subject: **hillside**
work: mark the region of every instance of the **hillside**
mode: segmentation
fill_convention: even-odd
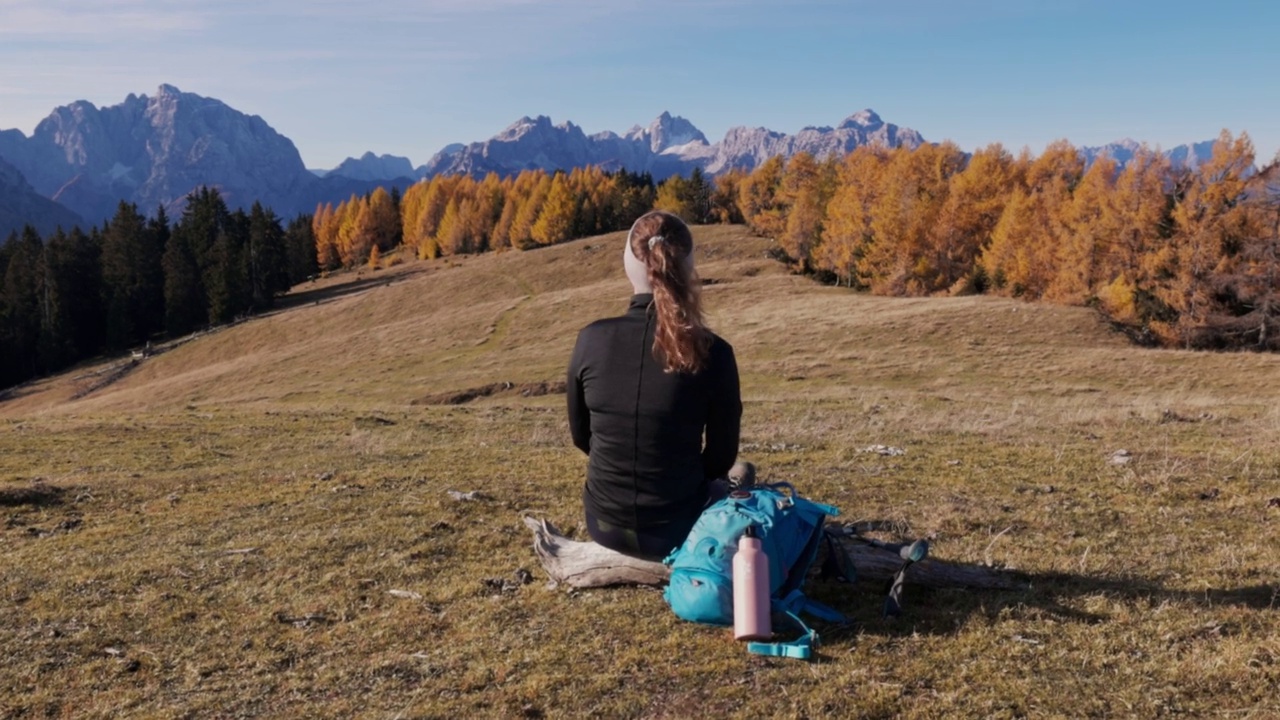
[[[168,412],[190,404],[379,407],[400,406],[420,396],[503,381],[530,382],[559,379],[578,328],[595,318],[622,310],[630,290],[616,263],[623,232],[524,253],[487,254],[404,264],[376,272],[365,269],[297,287],[282,304],[291,309],[215,332],[148,360],[113,385],[71,403],[70,398],[92,383],[85,369],[37,383],[0,406],[0,416],[19,416],[35,412]],[[705,291],[713,323],[736,347],[755,390],[763,395],[798,377],[813,378],[825,397],[860,396],[864,382],[906,377],[908,367],[940,392],[963,381],[979,395],[1012,382],[1026,382],[1021,364],[1009,366],[1010,357],[1040,355],[1047,362],[1035,373],[1041,383],[1067,381],[1122,393],[1130,370],[1114,363],[1136,361],[1147,381],[1158,381],[1175,354],[1141,353],[1110,331],[1089,311],[981,297],[907,300],[860,295],[791,275],[766,254],[772,242],[751,236],[741,227],[708,226],[699,231],[698,266],[709,283]],[[1228,356],[1234,365],[1270,365],[1267,357],[1198,355],[1191,362],[1209,369]],[[1070,348],[1083,357],[1053,359]]]
[[[0,717],[562,717],[1077,717],[1280,714],[1280,616],[1276,615],[1280,478],[1280,356],[1134,348],[1087,310],[984,297],[896,299],[863,295],[793,276],[768,256],[773,244],[734,226],[695,231],[711,322],[735,347],[743,376],[745,409],[741,456],[758,464],[764,481],[787,480],[856,521],[877,521],[905,536],[930,538],[933,557],[1016,568],[1032,578],[1023,591],[907,591],[904,619],[880,618],[882,588],[814,582],[816,597],[851,614],[852,626],[818,625],[823,641],[814,664],[750,656],[722,630],[679,622],[652,589],[572,591],[547,587],[520,517],[544,517],[579,536],[584,458],[569,444],[559,381],[578,327],[626,306],[620,233],[532,251],[427,261],[331,277],[296,289],[279,312],[193,339],[144,360],[117,380],[76,400],[122,361],[104,362],[18,389],[0,402],[0,544],[7,568],[0,576]],[[876,443],[905,450],[892,458],[866,451]]]

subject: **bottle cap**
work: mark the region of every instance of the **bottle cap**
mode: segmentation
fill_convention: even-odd
[[[748,525],[745,530],[743,536],[745,537],[754,538],[758,537],[754,525]]]

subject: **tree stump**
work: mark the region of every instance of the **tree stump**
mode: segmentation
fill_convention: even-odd
[[[639,559],[608,549],[593,542],[576,541],[565,536],[547,521],[525,516],[524,522],[534,535],[534,551],[553,582],[576,588],[586,588],[616,585],[664,585],[669,577],[669,568],[661,563]],[[1014,590],[1028,587],[1028,580],[1016,572],[981,566],[948,562],[940,559],[928,558],[910,566],[905,577],[911,584],[926,587]],[[859,581],[888,582],[904,564],[896,549],[876,546],[855,535],[836,537],[855,569]]]

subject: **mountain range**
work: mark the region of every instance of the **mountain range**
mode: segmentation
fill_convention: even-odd
[[[381,178],[376,182],[346,177],[319,178],[307,171],[293,142],[276,131],[261,117],[244,114],[215,99],[183,92],[170,85],[161,85],[153,96],[130,94],[121,104],[99,108],[84,100],[55,109],[28,137],[18,130],[0,130],[0,158],[16,169],[35,192],[70,209],[90,223],[99,223],[113,215],[120,200],[136,203],[143,212],[153,213],[159,206],[178,213],[188,193],[203,185],[217,187],[231,207],[246,207],[257,200],[284,216],[313,211],[317,203],[344,200],[353,193],[367,192],[391,179]],[[402,189],[414,181],[406,177],[398,184]]]
[[[506,175],[536,169],[551,171],[589,165],[649,173],[657,180],[699,169],[712,176],[735,169],[750,171],[771,157],[807,152],[821,158],[845,153],[865,144],[917,147],[926,141],[917,131],[886,122],[870,108],[853,114],[835,126],[807,127],[792,135],[761,128],[733,127],[715,144],[687,119],[663,112],[646,127],[635,126],[622,134],[606,131],[588,135],[571,121],[555,125],[547,116],[523,117],[487,140],[446,146],[417,168],[407,158],[369,153],[347,160],[329,172],[306,170],[295,144],[258,116],[245,114],[219,101],[162,84],[152,96],[130,94],[121,104],[99,108],[84,100],[55,109],[28,137],[19,130],[0,130],[0,234],[27,221],[43,228],[71,224],[75,217],[97,224],[113,215],[120,200],[136,203],[147,214],[162,206],[172,215],[180,212],[188,192],[205,185],[218,188],[232,208],[260,202],[286,217],[383,186],[406,187],[419,180],[441,174]],[[1080,149],[1088,161],[1105,154],[1124,164],[1140,145],[1129,139],[1101,147]],[[1182,146],[1168,152],[1175,161],[1193,164],[1207,157],[1213,142]]]

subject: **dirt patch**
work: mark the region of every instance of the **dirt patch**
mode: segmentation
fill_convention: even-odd
[[[553,394],[565,393],[566,385],[564,381],[544,381],[532,383],[499,382],[459,391],[453,391],[428,395],[410,402],[414,405],[461,405],[481,398],[514,396],[525,397],[538,397]]]

